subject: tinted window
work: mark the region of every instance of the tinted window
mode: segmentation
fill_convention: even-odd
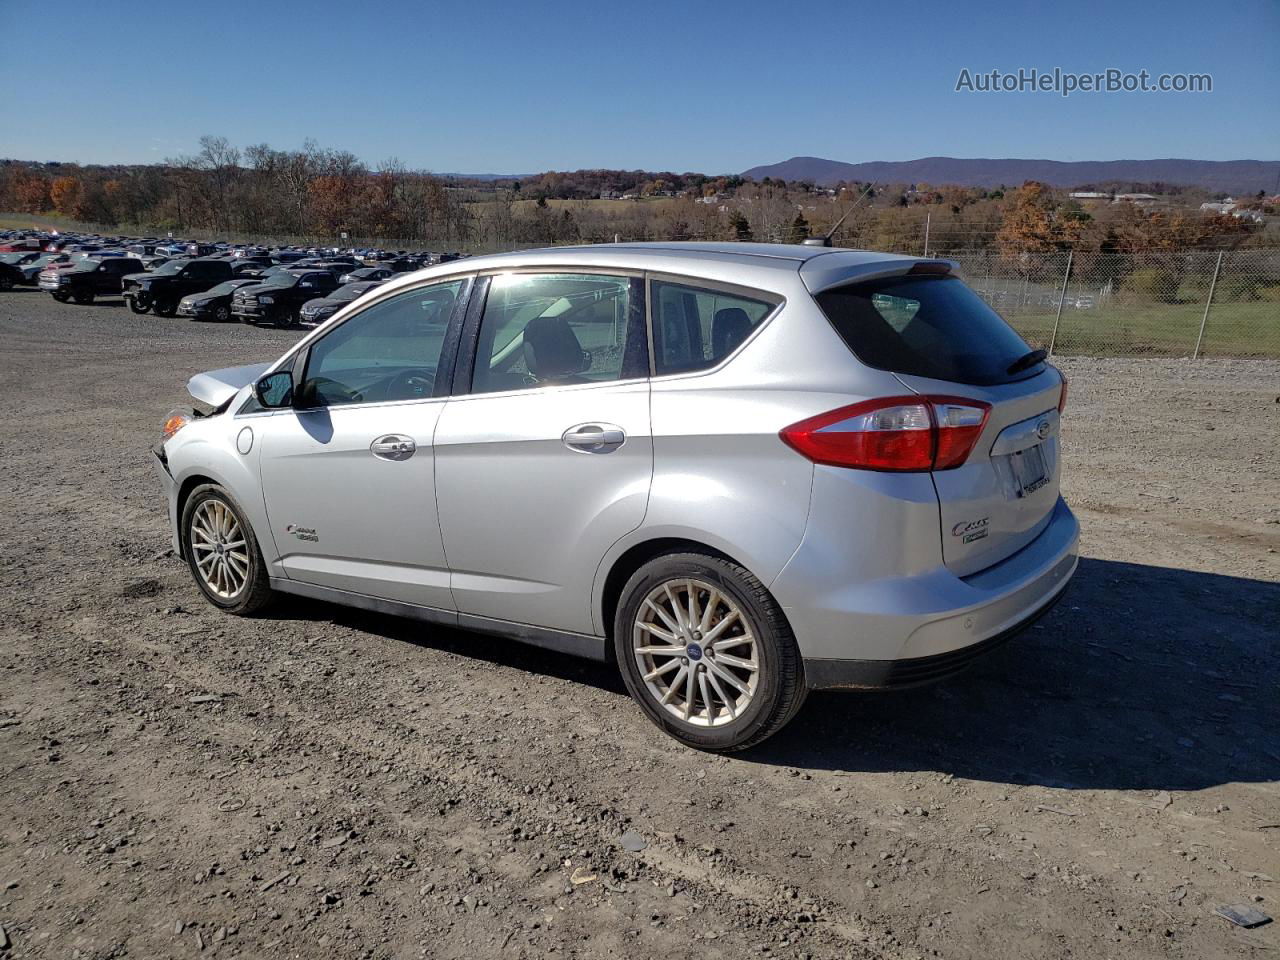
[[[660,375],[700,370],[714,366],[734,351],[772,311],[776,304],[764,301],[696,286],[655,280],[651,286],[653,302],[653,331],[656,373]]]
[[[639,282],[625,277],[582,274],[508,274],[492,277],[480,326],[473,380],[473,392],[495,392],[543,386],[618,380],[628,371],[644,372],[643,325],[634,321],[633,309],[639,311]]]
[[[312,345],[301,394],[304,406],[325,406],[422,398],[433,395],[435,375],[450,318],[463,280],[412,290],[367,307]]]
[[[846,286],[820,294],[815,298],[841,337],[860,360],[871,366],[898,373],[977,385],[1000,384],[1025,375],[1008,373],[1009,367],[1031,350],[1028,345],[1008,324],[960,280],[953,277],[901,277]]]

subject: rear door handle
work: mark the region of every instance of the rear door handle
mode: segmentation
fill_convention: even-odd
[[[411,438],[403,435],[387,434],[374,440],[370,447],[372,454],[381,459],[392,461],[403,461],[409,459],[416,451],[416,442]]]
[[[576,452],[591,453],[609,452],[620,447],[625,441],[625,432],[616,425],[604,423],[586,423],[570,427],[562,436],[562,440],[565,445]]]

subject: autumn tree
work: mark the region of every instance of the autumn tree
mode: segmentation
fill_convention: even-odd
[[[76,177],[64,176],[53,180],[50,186],[50,198],[54,209],[63,214],[69,216],[73,215],[80,196],[81,188],[80,182]]]
[[[29,170],[21,170],[12,179],[10,189],[18,211],[26,213],[39,213],[48,210],[50,206],[50,186],[48,178]]]

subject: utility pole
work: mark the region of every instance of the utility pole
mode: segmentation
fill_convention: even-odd
[[[924,237],[924,250],[923,255],[926,259],[928,256],[931,216],[931,212],[927,211],[926,216],[926,223]]]

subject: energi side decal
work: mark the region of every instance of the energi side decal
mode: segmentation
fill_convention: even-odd
[[[952,535],[961,538],[963,544],[967,544],[986,537],[989,532],[988,528],[989,518],[984,517],[976,520],[960,522],[953,526]]]

